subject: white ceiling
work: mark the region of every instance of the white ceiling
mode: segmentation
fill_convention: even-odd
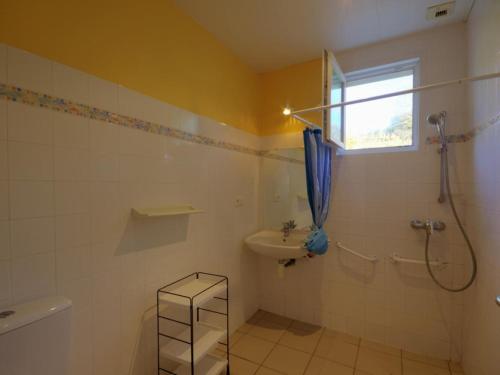
[[[272,70],[319,57],[322,49],[327,48],[336,51],[347,49],[450,23],[464,21],[474,0],[457,0],[455,10],[453,14],[440,20],[426,21],[426,8],[446,0],[175,0],[177,5],[213,34],[223,43],[234,51],[240,58],[259,72]]]

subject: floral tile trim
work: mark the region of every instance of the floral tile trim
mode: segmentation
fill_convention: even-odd
[[[270,154],[266,151],[258,150],[229,142],[221,141],[208,137],[191,133],[181,130],[128,116],[122,115],[91,106],[44,94],[10,85],[0,83],[0,99],[2,99],[75,115],[118,125],[151,133],[174,138],[193,143],[220,148],[241,153],[294,163],[303,164],[303,161],[278,155]]]
[[[467,142],[471,140],[487,129],[500,123],[500,112],[498,114],[481,124],[477,126],[465,133],[461,134],[451,135],[447,136],[448,143],[462,143]],[[440,144],[440,138],[436,136],[434,137],[428,137],[426,141],[427,144]]]
[[[0,83],[0,99],[2,99],[57,111],[84,117],[91,119],[110,123],[151,133],[170,137],[193,143],[214,147],[256,156],[298,164],[305,164],[302,160],[286,157],[274,154],[268,150],[259,150],[229,142],[221,141],[209,137],[191,133],[181,130],[132,117],[119,114],[91,106],[44,94],[10,85]],[[463,134],[456,134],[447,136],[448,142],[453,143],[461,143],[469,141],[485,130],[500,123],[500,113],[491,119]],[[439,144],[439,137],[429,137],[425,140],[427,144]]]

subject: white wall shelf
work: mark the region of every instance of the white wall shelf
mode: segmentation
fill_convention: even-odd
[[[222,282],[216,285],[214,285],[213,281],[204,279],[193,279],[187,283],[179,285],[180,286],[169,289],[169,292],[174,294],[161,294],[159,298],[160,302],[164,302],[182,306],[190,306],[190,299],[193,298],[193,307],[198,307],[219,294],[225,291],[227,286]]]
[[[208,375],[217,375],[221,373],[225,369],[227,365],[227,360],[223,359],[220,359],[212,355],[208,355],[200,361],[197,367],[198,373]],[[189,375],[191,370],[189,366],[183,365],[174,370],[177,375]]]
[[[217,346],[218,341],[222,340],[226,334],[226,331],[204,323],[198,323],[196,325],[194,341],[194,364],[196,364]],[[179,341],[173,341],[173,340],[160,347],[160,355],[165,358],[168,358],[184,365],[190,365],[191,361],[191,346]],[[181,332],[177,337],[184,340],[189,340],[190,328],[188,327]]]
[[[184,215],[195,214],[205,212],[188,205],[183,205],[181,206],[166,206],[162,207],[142,208],[132,208],[132,215],[139,218],[145,218],[162,217]]]

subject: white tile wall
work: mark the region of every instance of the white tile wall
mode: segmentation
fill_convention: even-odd
[[[500,334],[500,309],[495,302],[495,296],[500,295],[500,253],[499,249],[500,237],[500,178],[498,172],[500,166],[499,159],[500,130],[498,126],[486,130],[471,142],[467,147],[468,157],[467,181],[470,182],[465,192],[467,205],[467,223],[472,235],[472,240],[478,254],[478,281],[464,297],[465,308],[464,317],[465,326],[464,337],[464,353],[463,364],[466,374],[486,375],[500,373],[500,364],[498,360],[497,350]],[[500,25],[498,21],[500,14],[500,3],[489,0],[481,0],[476,2],[468,24],[468,66],[470,75],[500,72]],[[469,86],[470,125],[484,122],[500,111],[500,80],[496,79]]]
[[[194,144],[17,103],[0,101],[0,307],[46,295],[61,294],[71,298],[74,304],[71,361],[71,375],[156,374],[154,318],[149,309],[154,303],[157,288],[186,274],[198,270],[223,273],[229,276],[233,301],[231,306],[233,330],[258,308],[257,276],[257,257],[242,247],[243,237],[258,230],[257,200],[259,157]],[[0,81],[145,119],[249,146],[258,145],[258,137],[237,131],[113,84],[19,50],[0,44]],[[206,211],[198,216],[143,222],[131,219],[130,208],[137,206],[160,206],[170,204],[191,204]],[[235,207],[236,196],[243,198],[243,206]]]
[[[22,104],[14,102],[6,102],[6,117],[8,117],[8,136],[9,140],[51,145],[53,142],[53,119],[54,113],[37,107],[28,107]]]
[[[428,112],[446,109],[450,115],[448,133],[460,132],[465,122],[460,116],[465,103],[464,91],[451,95],[437,94],[430,99],[426,92],[420,96],[420,147],[417,152],[338,156],[334,161],[334,183],[330,214],[326,226],[332,242],[338,241],[363,253],[376,255],[382,260],[374,265],[340,252],[332,245],[326,256],[307,261],[299,261],[295,267],[288,268],[284,279],[278,279],[275,262],[260,258],[261,300],[263,308],[295,318],[319,324],[411,351],[439,357],[459,359],[461,355],[461,322],[462,300],[437,289],[422,266],[396,266],[385,258],[395,252],[402,256],[423,259],[424,237],[410,228],[409,221],[414,218],[430,218],[444,220],[448,226],[446,233],[434,236],[432,240],[432,251],[435,256],[452,261],[462,258],[452,253],[452,244],[459,254],[464,254],[464,244],[458,236],[457,229],[448,206],[440,205],[436,202],[439,190],[439,157],[436,146],[425,146],[425,136],[433,135],[433,130],[426,126],[424,120]],[[444,28],[342,53],[337,56],[345,72],[409,58],[421,57],[421,83],[457,78],[465,75],[463,40],[465,33],[464,24]],[[263,160],[262,178],[263,222],[278,224],[290,215],[285,203],[280,210],[279,203],[272,202],[274,192],[279,191],[286,196],[292,174],[286,163]],[[464,190],[460,183],[465,176],[457,160],[465,160],[463,145],[450,145],[451,178],[456,191]],[[460,269],[454,265],[439,273],[442,279],[451,284],[453,273]],[[287,138],[286,144],[297,144]]]

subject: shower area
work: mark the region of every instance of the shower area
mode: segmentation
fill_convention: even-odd
[[[495,300],[498,290],[498,230],[498,199],[493,196],[498,184],[498,150],[494,151],[498,136],[499,85],[496,79],[472,84],[451,86],[418,94],[417,128],[419,146],[414,150],[401,152],[339,153],[333,157],[332,190],[329,215],[325,227],[330,239],[330,248],[326,256],[299,261],[280,278],[272,260],[260,257],[261,307],[265,310],[329,328],[424,356],[462,362],[468,374],[495,374],[493,349],[485,348],[485,342],[498,343],[500,327],[494,324],[490,333],[486,321],[494,323],[498,309]],[[397,61],[419,58],[419,82],[425,84],[498,71],[500,66],[499,54],[491,56],[492,45],[473,46],[484,27],[494,28],[494,17],[486,15],[483,6],[469,23],[446,27],[336,54],[344,72],[356,71]],[[261,226],[280,227],[282,222],[295,218],[302,226],[309,223],[307,200],[302,216],[299,211],[300,197],[306,190],[305,182],[299,183],[300,166],[268,160],[261,161]],[[276,200],[276,189],[287,192],[286,200]],[[290,148],[275,140],[275,148],[288,153]],[[337,242],[365,257],[342,250]],[[469,49],[464,48],[464,40],[468,41]],[[497,35],[495,47],[500,49]],[[481,309],[473,308],[479,301]]]

